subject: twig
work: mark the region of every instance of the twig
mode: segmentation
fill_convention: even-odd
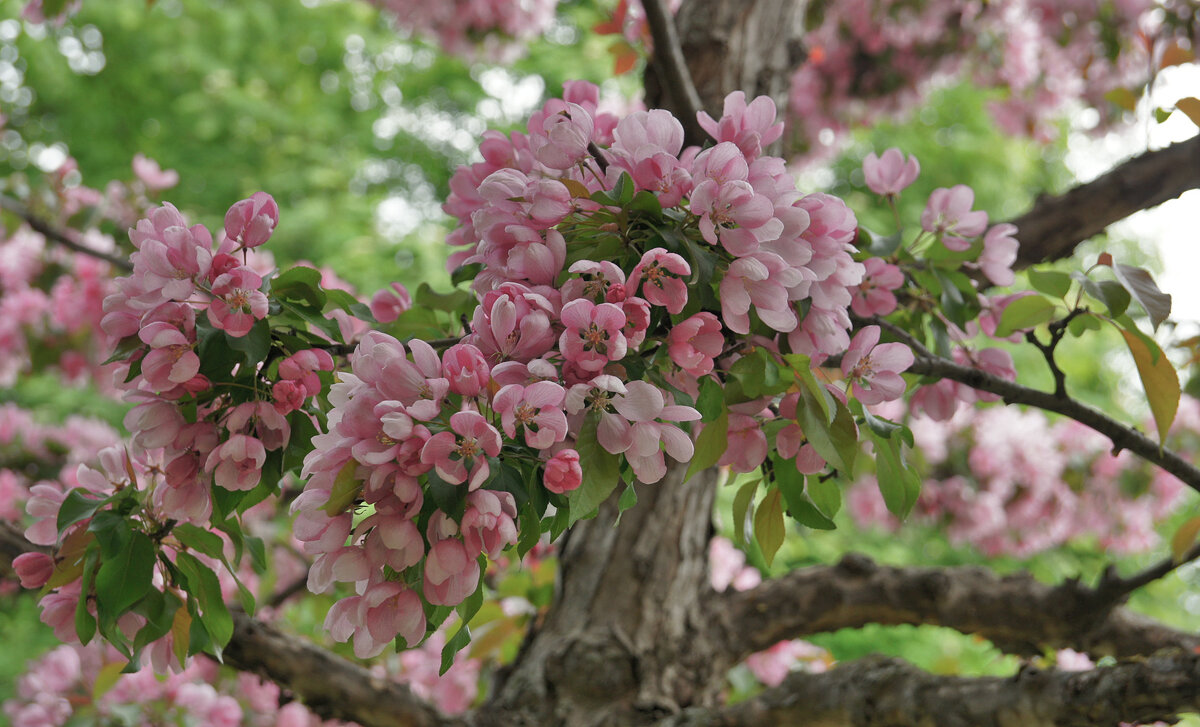
[[[1114,604],[1139,588],[1164,577],[1178,568],[1200,557],[1200,544],[1196,544],[1178,560],[1173,557],[1168,557],[1133,575],[1126,577],[1117,576],[1114,566],[1107,568],[1095,590],[1098,597],[1111,599]]]
[[[643,0],[642,3],[654,44],[654,56],[659,62],[671,95],[683,110],[681,121],[684,127],[686,138],[692,143],[697,143],[706,138],[706,134],[699,124],[697,116],[703,108],[699,95],[687,67],[679,37],[673,20],[663,0]]]
[[[33,229],[47,238],[75,252],[93,257],[107,262],[115,267],[128,272],[133,270],[132,263],[126,258],[118,257],[89,247],[69,238],[66,234],[32,213],[29,209],[16,200],[0,195],[0,207],[13,213],[20,217]]]

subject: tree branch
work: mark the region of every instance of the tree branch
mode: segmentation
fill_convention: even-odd
[[[1173,652],[1113,666],[1078,672],[1025,668],[1012,677],[960,677],[928,674],[901,660],[875,656],[851,662],[823,674],[793,673],[782,684],[744,702],[729,707],[690,709],[658,723],[658,727],[767,727],[803,724],[809,727],[894,727],[898,724],[955,727],[1116,727],[1120,722],[1142,723],[1173,719],[1180,713],[1200,710],[1200,654]]]
[[[132,263],[126,258],[116,256],[91,248],[72,239],[65,234],[34,214],[17,200],[0,195],[0,207],[11,212],[21,218],[33,229],[48,239],[61,245],[75,252],[87,255],[105,261],[117,268],[129,272],[133,269]]]
[[[234,633],[223,654],[223,662],[241,671],[253,673],[272,681],[296,696],[310,709],[323,718],[356,722],[365,727],[459,727],[466,722],[441,715],[435,708],[417,697],[405,686],[391,681],[302,639],[286,634],[239,611],[233,610]],[[48,550],[29,543],[12,523],[0,521],[0,573],[11,572],[11,561],[21,553]]]
[[[1156,151],[1146,152],[1123,163],[1091,182],[1080,185],[1060,196],[1039,198],[1028,212],[1010,221],[1018,227],[1017,235],[1021,242],[1015,267],[1022,268],[1035,263],[1069,256],[1079,243],[1101,232],[1108,226],[1137,212],[1160,204],[1200,186],[1200,136]]]
[[[678,33],[673,19],[663,0],[641,0],[654,44],[654,54],[664,75],[663,84],[675,102],[676,113],[684,127],[686,144],[698,145],[708,138],[698,121],[697,114],[704,108],[684,58]]]
[[[1173,475],[1200,493],[1200,469],[1135,429],[1116,420],[1066,395],[1058,395],[1023,386],[974,368],[963,366],[932,353],[917,339],[899,327],[879,317],[864,320],[879,325],[911,348],[915,355],[915,362],[907,371],[911,373],[956,381],[975,389],[997,394],[1008,404],[1024,404],[1063,415],[1078,421],[1110,439],[1113,444],[1113,454],[1126,449]]]
[[[1041,583],[1025,572],[1002,576],[982,567],[921,568],[882,566],[863,556],[851,555],[836,565],[797,570],[743,592],[726,592],[712,597],[708,603],[711,616],[723,631],[724,644],[735,661],[783,640],[871,624],[937,625],[988,638],[1003,651],[1023,655],[1042,654],[1046,648],[1072,648],[1096,656],[1130,657],[1150,654],[1167,647],[1189,649],[1200,646],[1200,635],[1182,632],[1120,607],[1114,608],[1124,594],[1101,586],[1090,588],[1073,579],[1054,586]]]

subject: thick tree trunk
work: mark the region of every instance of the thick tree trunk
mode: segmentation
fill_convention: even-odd
[[[684,466],[674,466],[658,485],[638,485],[638,504],[617,518],[616,495],[602,506],[598,518],[576,524],[562,546],[559,591],[549,612],[530,634],[511,672],[504,676],[488,704],[476,711],[475,721],[480,727],[551,726],[591,727],[648,724],[690,706],[709,706],[717,703],[729,665],[703,619],[702,599],[713,594],[708,584],[707,546],[710,539],[715,473],[712,469],[683,482]]]
[[[735,89],[743,90],[749,100],[761,94],[772,97],[780,109],[786,109],[792,71],[799,66],[804,56],[802,47],[804,10],[807,4],[801,0],[686,0],[675,17],[683,51],[702,105],[715,118],[719,117],[724,96]],[[645,78],[647,106],[667,108],[678,114],[680,110],[668,89],[663,88],[664,74],[655,59],[651,59]]]

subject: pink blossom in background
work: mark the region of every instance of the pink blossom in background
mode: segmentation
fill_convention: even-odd
[[[983,251],[977,262],[979,267],[993,284],[1000,286],[1011,285],[1015,279],[1012,269],[1018,254],[1019,243],[1015,237],[1017,230],[1016,226],[1008,223],[1001,223],[990,228],[985,235]]]
[[[920,171],[920,165],[915,155],[904,160],[904,155],[897,147],[886,149],[881,158],[872,152],[865,157],[862,164],[862,169],[867,186],[874,192],[882,196],[897,196],[915,181]]]

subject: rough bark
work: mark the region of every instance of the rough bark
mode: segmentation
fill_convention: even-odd
[[[871,657],[850,663],[823,674],[794,673],[780,685],[744,703],[716,710],[691,710],[660,722],[659,727],[779,727],[803,724],[809,727],[1115,727],[1122,722],[1137,723],[1172,720],[1179,712],[1200,709],[1200,656],[1193,653],[1174,652],[1120,665],[1081,672],[1024,669],[1013,677],[967,678],[928,674],[898,659]]]
[[[791,72],[802,62],[803,15],[806,3],[795,0],[689,0],[679,8],[676,19],[682,50],[703,108],[718,118],[724,97],[733,90],[740,89],[750,98],[760,95],[771,96],[780,109],[786,109]],[[645,77],[647,101],[651,107],[667,108],[679,115],[686,112],[676,104],[662,83],[666,75],[658,62],[651,58]]]
[[[714,596],[707,604],[713,620],[725,630],[724,640],[737,659],[783,640],[869,624],[930,624],[985,637],[1007,653],[1038,655],[1048,649],[1070,648],[1099,656],[1131,657],[1148,655],[1165,648],[1191,649],[1200,646],[1200,635],[1179,631],[1115,605],[1103,589],[1092,589],[1075,580],[1048,586],[1024,572],[1003,576],[981,567],[927,568],[881,566],[862,556],[848,556],[837,566],[821,566],[795,571],[745,592],[728,592]]]
[[[710,538],[715,472],[710,469],[683,483],[684,467],[675,465],[661,483],[638,486],[639,503],[617,519],[616,496],[603,505],[597,518],[576,524],[561,548],[559,590],[547,615],[530,634],[511,672],[506,675],[490,700],[475,715],[475,724],[485,727],[550,726],[591,727],[645,724],[689,706],[708,706],[716,703],[729,662],[723,657],[706,623],[702,597],[708,593],[707,545]]]
[[[1200,136],[1159,150],[1144,153],[1121,164],[1090,183],[1080,185],[1059,196],[1039,198],[1031,210],[1011,221],[1019,228],[1017,236],[1021,243],[1016,268],[1025,267],[1031,264],[1069,256],[1079,243],[1103,231],[1106,227],[1139,211],[1159,205],[1191,189],[1200,188]]]

